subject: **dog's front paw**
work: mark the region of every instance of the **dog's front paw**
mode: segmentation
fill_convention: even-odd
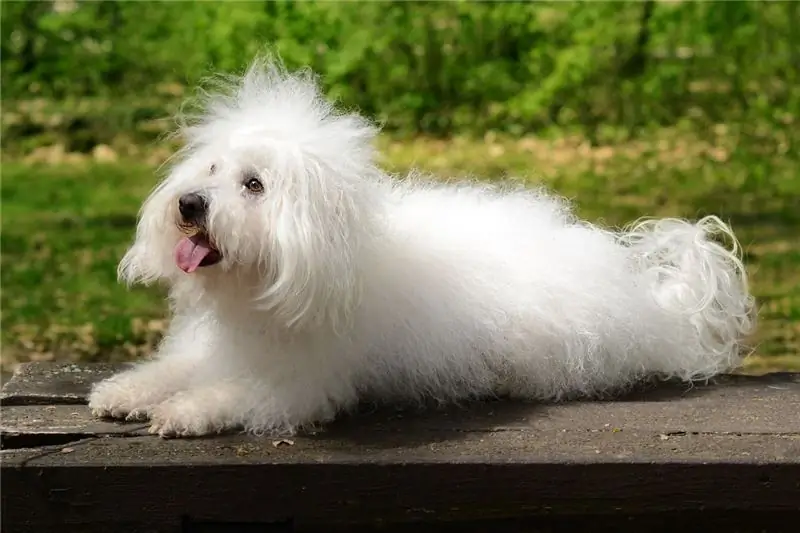
[[[177,395],[169,400],[155,407],[150,414],[150,433],[166,438],[177,437],[196,437],[220,433],[229,426],[214,418],[214,411],[213,406],[207,405],[208,401],[188,393]]]
[[[88,400],[89,407],[93,415],[97,417],[131,420],[142,420],[147,418],[147,408],[139,402],[141,395],[134,389],[127,387],[112,379],[97,384],[93,389]]]
[[[162,387],[160,382],[155,381],[149,376],[143,375],[134,371],[129,371],[115,376],[99,383],[93,387],[88,399],[88,405],[93,415],[98,417],[107,418],[123,419],[129,421],[139,421],[147,419],[153,406],[165,400],[170,394]]]

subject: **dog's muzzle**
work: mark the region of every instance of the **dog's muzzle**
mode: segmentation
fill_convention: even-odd
[[[208,209],[208,200],[202,195],[194,192],[183,195],[179,198],[178,205],[183,222],[188,225],[199,227],[204,227]]]
[[[222,254],[214,244],[212,237],[208,233],[207,225],[208,201],[206,197],[201,194],[193,192],[181,196],[178,200],[178,207],[182,220],[179,226],[181,230],[189,235],[181,239],[176,245],[174,252],[176,265],[186,273],[191,273],[201,267],[213,266],[222,260]]]

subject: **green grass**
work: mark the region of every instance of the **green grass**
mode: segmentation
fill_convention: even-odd
[[[130,241],[139,204],[153,184],[152,168],[134,165],[33,165],[11,163],[3,165],[2,311],[4,360],[64,358],[97,359],[135,355],[156,337],[139,323],[163,316],[164,307],[158,290],[128,290],[116,282],[116,264]]]
[[[581,216],[616,227],[643,215],[699,217],[714,212],[732,224],[746,250],[746,260],[760,308],[760,328],[754,340],[758,350],[746,367],[749,372],[800,368],[800,167],[787,146],[750,139],[745,145],[734,131],[721,131],[708,142],[684,133],[664,132],[652,139],[592,148],[579,138],[548,141],[531,138],[518,139],[380,140],[387,167],[398,172],[415,166],[447,178],[522,179],[529,183],[544,183],[574,200]],[[65,158],[56,154],[49,163],[4,158],[2,169],[2,319],[3,367],[29,359],[118,360],[138,357],[150,351],[164,329],[166,308],[161,288],[127,288],[116,281],[116,264],[132,238],[138,207],[155,182],[155,166],[124,158],[115,164],[98,164],[83,156]]]

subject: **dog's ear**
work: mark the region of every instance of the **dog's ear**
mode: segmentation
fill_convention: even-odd
[[[155,189],[144,203],[140,212],[137,224],[135,239],[122,258],[118,266],[117,272],[119,280],[131,285],[137,283],[148,284],[167,276],[174,270],[173,246],[176,228],[171,222],[171,208],[169,204],[170,193],[162,183]]]
[[[125,253],[118,266],[117,271],[118,279],[126,284],[131,285],[138,283],[148,283],[153,281],[157,276],[152,264],[148,261],[146,248],[142,243],[134,242]]]
[[[295,172],[296,179],[286,181],[286,189],[279,192],[287,199],[276,203],[277,209],[271,213],[270,231],[264,244],[264,256],[276,274],[260,298],[260,307],[270,310],[290,328],[326,325],[336,328],[345,328],[360,293],[360,251],[371,230],[369,209],[362,194],[367,185],[354,186],[360,177],[338,175],[334,170],[316,165],[304,165],[298,162]]]

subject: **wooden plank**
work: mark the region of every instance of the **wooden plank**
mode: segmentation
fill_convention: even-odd
[[[339,425],[354,424],[358,432],[371,424],[382,430],[412,431],[433,428],[449,428],[454,431],[467,430],[535,428],[542,424],[568,425],[588,429],[602,429],[610,426],[659,430],[665,433],[677,432],[796,433],[800,432],[800,414],[800,374],[776,373],[763,376],[723,376],[706,385],[688,386],[684,384],[667,383],[653,389],[637,392],[612,401],[592,402],[578,402],[550,405],[503,402],[482,402],[461,408],[414,411],[399,409],[383,409],[351,419],[339,421]],[[21,366],[17,373],[4,387],[1,396],[4,406],[33,405],[86,404],[88,391],[93,383],[124,369],[124,365],[98,364],[64,364],[28,363]]]
[[[678,463],[616,462],[612,463],[530,462],[518,464],[495,462],[460,462],[437,464],[419,462],[315,464],[304,462],[281,464],[212,465],[207,468],[181,464],[153,467],[117,467],[111,461],[84,466],[31,467],[12,469],[4,466],[4,524],[24,524],[32,530],[58,526],[66,530],[80,531],[90,524],[144,524],[156,531],[176,531],[183,516],[198,522],[236,521],[259,524],[291,521],[295,531],[347,526],[523,518],[552,515],[609,515],[618,517],[704,511],[709,512],[743,511],[786,515],[798,512],[800,467],[792,465],[709,463]]]
[[[408,436],[397,432],[369,432],[294,438],[288,442],[241,435],[229,435],[212,438],[164,440],[131,432],[107,433],[98,437],[123,436],[127,438],[95,438],[72,447],[71,454],[53,454],[50,447],[3,450],[3,464],[33,467],[80,466],[147,467],[179,465],[200,466],[221,465],[364,464],[443,464],[466,463],[518,464],[531,463],[578,463],[582,464],[634,462],[657,463],[792,464],[800,464],[800,434],[721,434],[711,433],[668,435],[652,431],[591,431],[550,429],[510,431],[497,430],[456,432],[437,430]]]
[[[21,364],[8,382],[4,384],[0,397],[0,406],[29,405],[80,404],[86,402],[86,397],[92,384],[106,378],[123,369],[128,365],[99,363],[91,364],[59,363],[34,362]]]
[[[85,405],[33,405],[4,407],[0,427],[0,441],[3,449],[47,446],[70,442],[92,437],[148,435],[147,424],[122,424],[93,417]]]
[[[2,410],[2,479],[3,531],[351,531],[387,526],[399,531],[534,531],[583,525],[590,530],[657,530],[666,526],[688,528],[728,523],[726,531],[748,530],[791,531],[800,513],[800,375],[780,374],[759,377],[727,376],[705,386],[666,385],[613,401],[542,405],[495,401],[439,410],[380,409],[341,419],[315,435],[301,435],[287,443],[243,435],[168,441],[146,434],[146,426],[94,420],[83,403],[90,384],[114,371],[113,367],[55,367],[39,364],[22,368],[23,378],[10,381]],[[60,372],[81,377],[75,386]]]

